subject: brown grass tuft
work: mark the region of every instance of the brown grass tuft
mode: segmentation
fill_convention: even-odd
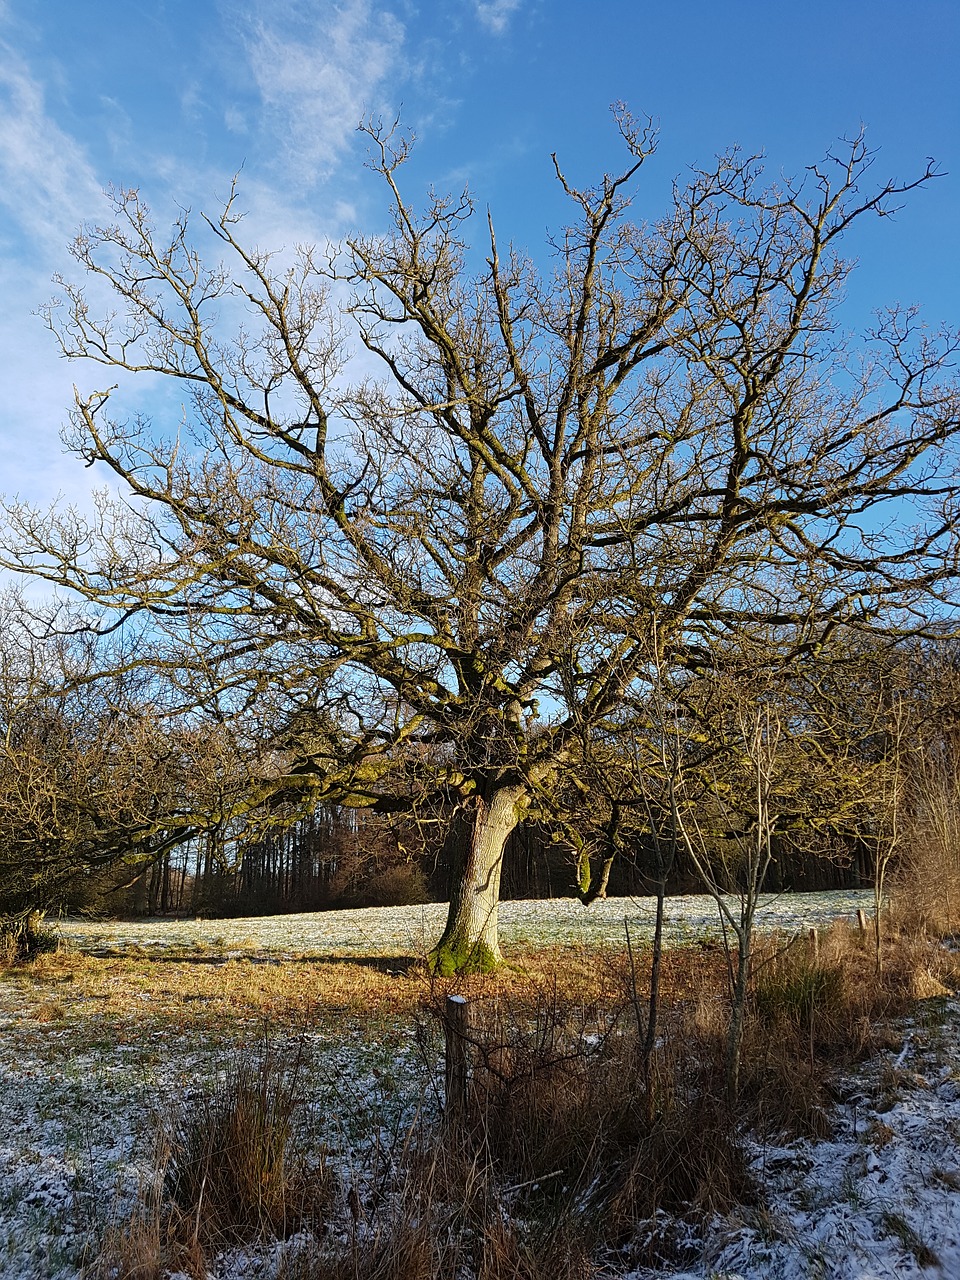
[[[250,1060],[240,1056],[224,1081],[210,1094],[201,1094],[167,1129],[168,1155],[166,1182],[172,1200],[184,1215],[202,1225],[201,1235],[207,1238],[287,1237],[302,1227],[318,1225],[332,1194],[332,1179],[323,1160],[310,1162],[296,1146],[296,1123],[303,1099],[300,1050],[289,1063],[267,1044]]]
[[[185,1216],[160,1207],[153,1198],[148,1198],[127,1221],[108,1227],[95,1261],[83,1271],[84,1280],[167,1280],[171,1274],[183,1274],[194,1280],[206,1280],[208,1273],[208,1257],[197,1236],[196,1223]]]

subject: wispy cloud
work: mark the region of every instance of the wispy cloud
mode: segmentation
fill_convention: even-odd
[[[361,116],[384,108],[379,100],[387,80],[394,84],[403,76],[402,54],[405,36],[403,25],[394,15],[365,0],[347,0],[343,5],[307,6],[289,2],[261,10],[253,22],[247,44],[250,64],[268,120],[264,132],[278,141],[277,156],[291,177],[307,186],[329,173],[349,145]]]
[[[64,491],[82,502],[90,487],[90,474],[68,463],[57,435],[65,418],[75,371],[56,358],[53,342],[32,310],[49,296],[51,273],[68,265],[66,247],[82,222],[103,212],[102,188],[84,147],[58,126],[47,108],[43,86],[20,55],[0,41],[0,222],[6,242],[0,269],[0,295],[9,301],[0,315],[0,490],[42,500]]]
[[[93,476],[65,456],[57,436],[72,398],[71,384],[99,385],[104,373],[58,359],[54,343],[32,311],[50,295],[50,276],[58,269],[76,275],[65,248],[83,222],[106,217],[99,166],[111,164],[105,175],[133,184],[142,181],[161,227],[176,204],[216,213],[217,197],[227,195],[236,154],[210,152],[195,145],[194,134],[172,135],[163,151],[140,143],[122,104],[99,97],[101,131],[89,149],[73,136],[46,64],[28,62],[13,40],[0,40],[0,241],[0,294],[12,302],[0,314],[0,490],[44,501],[58,492],[85,506]],[[201,91],[196,68],[185,66],[178,106],[190,125],[214,108],[227,115],[232,139],[242,139],[241,206],[249,211],[244,238],[289,252],[297,242],[319,240],[352,218],[348,192],[338,189],[336,200],[316,199],[315,182],[333,170],[353,144],[356,124],[365,113],[395,109],[410,73],[404,27],[398,18],[377,6],[393,0],[344,0],[340,4],[303,0],[243,0],[243,19],[233,33],[243,42],[247,95]],[[140,404],[150,409],[157,389],[138,381]],[[105,302],[96,295],[94,310]]]
[[[494,34],[499,35],[505,31],[512,15],[520,7],[520,0],[476,0],[475,7],[477,16],[482,25]]]
[[[45,248],[60,249],[85,217],[89,217],[102,203],[101,186],[83,147],[59,128],[46,109],[43,89],[21,57],[6,45],[0,45],[0,199],[28,239]]]

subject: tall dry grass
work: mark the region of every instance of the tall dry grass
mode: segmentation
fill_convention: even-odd
[[[759,948],[745,1031],[740,1108],[731,1112],[724,1093],[726,1010],[723,956],[706,948],[670,955],[658,1043],[649,1074],[643,1072],[643,1027],[632,982],[643,981],[644,967],[608,954],[603,979],[585,986],[540,973],[469,986],[473,1019],[468,1035],[469,1080],[465,1108],[455,1128],[431,1112],[430,1096],[442,1074],[438,1032],[420,1039],[433,1048],[417,1127],[398,1136],[395,1151],[341,1152],[338,1158],[308,1167],[297,1156],[298,1109],[306,1102],[308,1074],[269,1048],[237,1064],[226,1080],[167,1122],[154,1185],[163,1188],[108,1238],[90,1276],[152,1280],[174,1266],[199,1280],[212,1251],[239,1240],[291,1239],[280,1269],[284,1280],[584,1280],[602,1274],[601,1261],[615,1251],[619,1266],[689,1264],[689,1240],[706,1216],[762,1201],[742,1139],[746,1125],[762,1132],[824,1136],[828,1131],[834,1073],[885,1043],[885,1025],[919,998],[941,991],[945,971],[935,940],[892,909],[883,934],[888,952],[878,979],[871,931],[840,924],[821,934],[815,952],[809,939],[768,939]],[[420,1017],[438,1022],[449,986],[423,980]]]
[[[302,1041],[291,1057],[266,1041],[250,1054],[239,1055],[223,1081],[209,1092],[201,1092],[163,1125],[165,1179],[170,1198],[184,1216],[198,1224],[198,1236],[215,1240],[272,1237],[284,1239],[303,1228],[319,1228],[331,1196],[331,1178],[323,1157],[310,1159],[299,1144],[298,1114],[307,1105]]]

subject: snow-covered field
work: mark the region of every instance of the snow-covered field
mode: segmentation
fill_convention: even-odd
[[[306,914],[215,920],[108,922],[64,921],[59,927],[66,938],[83,950],[136,948],[185,951],[346,957],[367,956],[424,956],[441,933],[447,909],[444,904],[384,909],[374,908]],[[500,933],[504,945],[624,945],[626,924],[632,939],[640,941],[653,935],[655,902],[653,898],[609,898],[584,907],[576,898],[501,902]],[[849,891],[766,896],[757,914],[757,927],[791,932],[826,924],[837,917],[853,917],[860,906],[868,912],[872,906],[872,891]],[[689,895],[669,898],[666,911],[667,942],[672,945],[719,934],[717,907],[710,897]]]
[[[768,1192],[764,1206],[712,1223],[703,1242],[702,1262],[688,1271],[657,1272],[691,1280],[878,1280],[882,1277],[960,1279],[960,1000],[942,996],[920,1004],[916,1016],[896,1028],[899,1039],[889,1051],[840,1083],[831,1140],[756,1147],[754,1164]],[[237,1051],[236,1039],[159,1018],[145,995],[143,1020],[84,1018],[83,995],[69,985],[47,992],[11,977],[0,983],[0,1277],[4,1280],[77,1280],[85,1241],[125,1210],[149,1170],[155,1118],[222,1073]],[[308,1057],[314,1140],[344,1157],[378,1125],[383,1142],[401,1132],[417,1107],[436,1105],[437,1094],[421,1044],[405,1022],[365,1028],[360,1018],[347,1018],[301,1033]],[[86,949],[127,948],[288,953],[328,955],[419,955],[435,935],[443,908],[409,908],[318,916],[182,924],[64,925],[64,932]],[[647,903],[598,903],[587,912],[576,903],[503,904],[506,941],[620,943],[626,916],[637,939],[651,925]],[[766,923],[793,931],[857,910],[861,897],[828,894],[779,898],[767,908]],[[716,928],[704,899],[675,899],[669,904],[673,937],[690,939]],[[214,1280],[272,1280],[272,1258],[245,1253],[221,1260]],[[652,1271],[610,1271],[610,1280],[645,1280]],[[258,1028],[249,1027],[249,1045],[256,1045]]]

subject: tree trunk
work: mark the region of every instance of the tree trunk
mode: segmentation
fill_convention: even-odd
[[[473,798],[457,810],[452,820],[446,843],[450,872],[450,903],[446,927],[440,940],[429,956],[433,972],[444,975],[492,971],[502,963],[498,937],[498,907],[502,859],[506,840],[517,824],[526,794],[523,785],[495,787]]]
[[[725,1073],[726,1098],[731,1114],[735,1114],[739,1093],[739,1079],[746,1008],[749,990],[752,938],[752,913],[737,936],[739,946],[736,975],[733,986],[731,1015],[728,1033]]]
[[[661,973],[663,949],[663,936],[665,897],[665,881],[663,877],[658,881],[657,892],[655,926],[653,941],[646,1030],[642,1053],[642,1064],[645,1095],[645,1113],[648,1124],[653,1125],[656,1112],[656,1102],[653,1085],[653,1061],[656,1044],[661,998]]]

